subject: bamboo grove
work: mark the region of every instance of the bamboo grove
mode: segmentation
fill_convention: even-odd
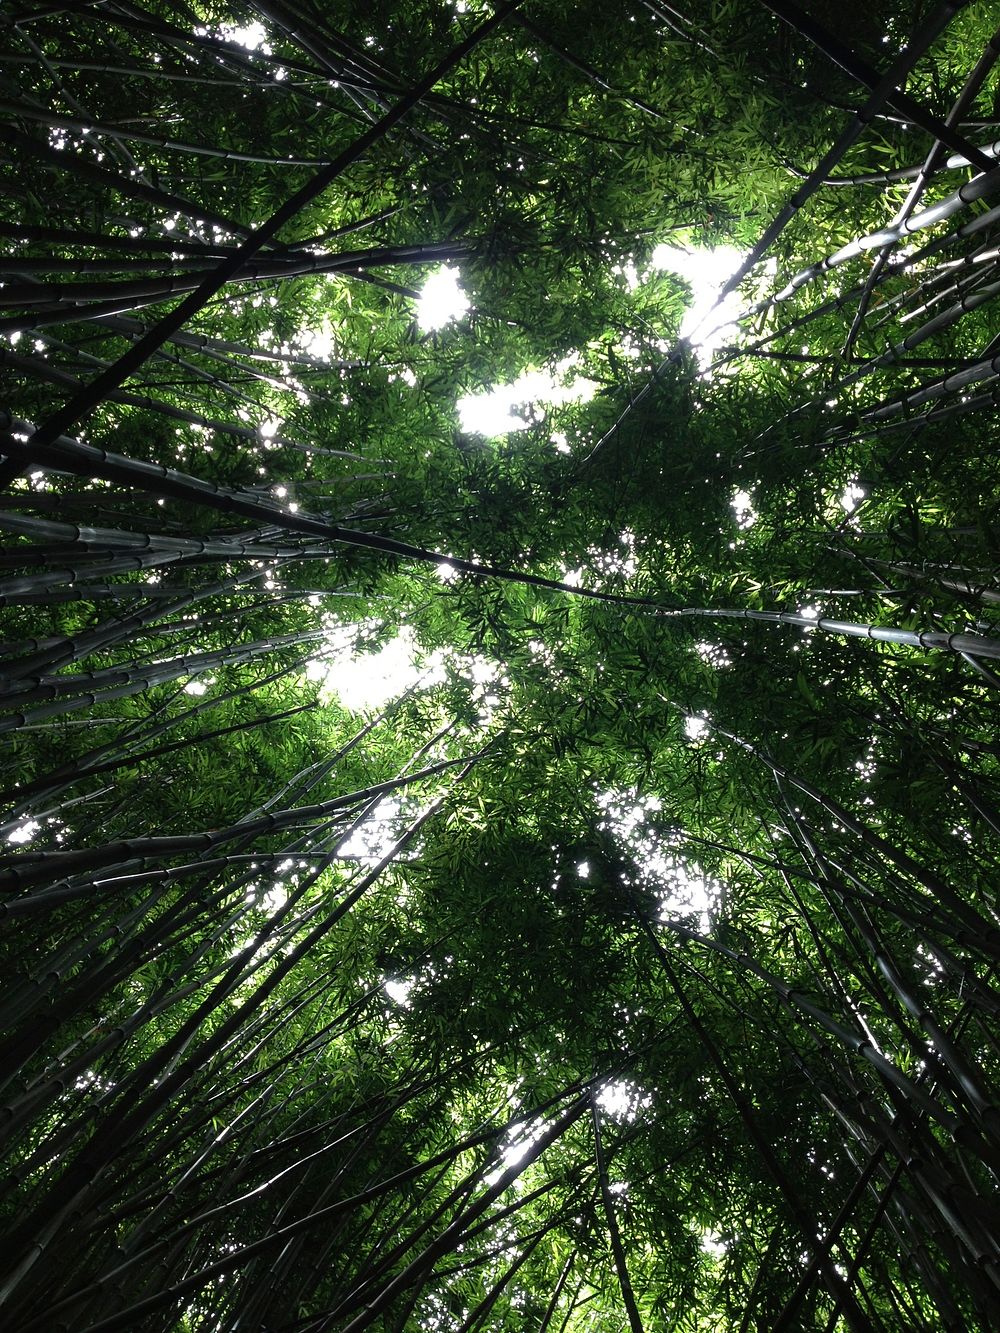
[[[1,1324],[12,1331],[457,1330],[986,1331],[1000,1310],[998,882],[1000,863],[1000,537],[997,402],[1000,383],[1000,37],[990,5],[766,0],[450,0],[8,3],[1,9],[0,526],[3,973],[0,990]],[[733,254],[702,328],[680,332],[698,262]],[[502,429],[469,426],[461,404],[518,382]],[[421,315],[428,285],[443,275],[466,295],[452,320]],[[393,652],[407,660],[398,686],[353,699],[348,680],[376,676]]]

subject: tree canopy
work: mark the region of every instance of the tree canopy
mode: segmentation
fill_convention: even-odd
[[[1000,1306],[997,870],[1000,866],[1000,458],[996,446],[1000,275],[1000,34],[988,4],[747,0],[448,0],[12,3],[2,19],[0,196],[0,531],[3,984],[0,988],[2,1325],[13,1330],[547,1333],[991,1330]]]

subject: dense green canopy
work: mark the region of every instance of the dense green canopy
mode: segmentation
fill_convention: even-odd
[[[1000,861],[1000,453],[997,448],[1000,266],[1000,39],[991,5],[764,0],[448,0],[10,3],[1,16],[0,479],[0,742],[3,746],[0,1323],[14,1331],[550,1332],[991,1330],[1000,1306],[998,884]]]

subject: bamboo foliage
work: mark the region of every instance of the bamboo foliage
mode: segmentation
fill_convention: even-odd
[[[987,5],[942,5],[910,25],[892,5],[849,9],[733,0],[715,6],[393,3],[379,6],[115,2],[95,6],[16,5],[3,16],[0,355],[4,381],[0,580],[1,911],[7,922],[0,1042],[4,1327],[29,1330],[621,1329],[989,1329],[998,1303],[998,846],[996,408],[996,34]],[[656,258],[674,241],[696,251],[729,244],[742,255],[715,288],[741,305],[719,342],[677,333],[687,293]],[[492,439],[463,426],[458,400],[543,368],[564,379],[551,407],[537,388]],[[350,674],[405,649],[414,671],[380,703],[350,706]],[[452,322],[425,327],[424,282],[443,266],[458,275],[470,305]]]

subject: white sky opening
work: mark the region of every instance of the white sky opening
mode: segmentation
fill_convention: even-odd
[[[728,1244],[722,1237],[710,1230],[703,1230],[699,1237],[699,1243],[702,1250],[713,1260],[721,1260],[728,1251]]]
[[[700,366],[704,371],[710,365],[718,350],[728,341],[732,341],[738,330],[736,322],[743,304],[737,291],[729,293],[717,308],[713,309],[721,288],[745,261],[746,255],[730,246],[719,246],[713,249],[701,249],[662,243],[655,248],[651,257],[651,269],[673,273],[687,284],[691,292],[691,302],[679,327],[679,337],[689,341]]]
[[[520,1163],[546,1131],[546,1121],[539,1119],[517,1125],[508,1132],[506,1142],[500,1151],[500,1161],[497,1167],[486,1175],[485,1181],[488,1186],[495,1184],[504,1172]]]
[[[684,728],[686,737],[690,740],[695,741],[703,739],[709,730],[709,720],[703,715],[690,715],[685,719]]]
[[[306,670],[307,679],[320,681],[320,697],[325,701],[335,696],[345,708],[360,712],[380,708],[423,679],[428,686],[440,683],[445,677],[439,653],[424,659],[419,652],[412,629],[404,626],[395,638],[373,652],[358,652],[356,645],[357,626],[331,624],[324,654],[309,663]]]
[[[635,533],[630,529],[624,529],[618,534],[618,550],[600,548],[595,546],[587,549],[590,559],[590,568],[606,578],[632,578],[637,571],[639,554],[638,541]]]
[[[433,272],[425,279],[417,305],[416,316],[419,328],[425,332],[436,331],[463,317],[469,309],[470,302],[459,281],[459,271],[448,267],[443,267]]]
[[[751,494],[747,490],[737,489],[732,497],[730,503],[737,525],[742,530],[746,530],[752,527],[757,520],[758,514],[753,505]]]
[[[394,637],[376,651],[358,651],[358,630],[377,632],[379,623],[371,620],[360,625],[343,624],[330,617],[325,623],[326,639],[323,652],[307,664],[306,677],[320,683],[320,703],[337,699],[343,707],[355,712],[376,712],[414,686],[429,690],[458,675],[469,689],[472,701],[478,708],[477,722],[482,727],[489,726],[510,684],[502,664],[479,655],[421,651],[412,628],[404,625]],[[458,572],[444,563],[437,569],[444,582]],[[351,848],[349,855],[357,854],[365,849]]]
[[[329,321],[324,320],[318,329],[312,330],[302,330],[296,335],[295,346],[297,350],[307,355],[323,361],[329,360],[333,354],[335,346],[335,338]]]
[[[565,564],[560,568],[559,575],[561,581],[570,587],[601,588],[607,584],[631,579],[637,573],[641,553],[637,536],[632,530],[626,529],[619,533],[617,549],[609,543],[608,547],[589,546],[586,551],[586,561],[575,567]]]
[[[413,818],[419,807],[419,802],[407,802],[399,796],[389,796],[379,802],[371,814],[350,836],[347,840],[338,845],[337,852],[338,857],[354,859],[365,865],[375,865],[385,856],[399,836],[406,822]]]
[[[256,884],[249,886],[246,895],[246,901],[251,905],[255,906],[269,915],[273,915],[287,904],[288,890],[284,881],[276,880],[270,887],[265,889],[262,885]],[[282,865],[292,865],[291,861]]]
[[[190,695],[197,697],[203,696],[207,693],[210,686],[215,683],[216,678],[213,675],[202,679],[193,678],[186,683],[183,687],[184,692]]]
[[[704,875],[697,866],[681,857],[662,857],[661,863],[656,866],[657,873],[667,886],[660,895],[660,920],[667,921],[674,918],[696,916],[700,933],[707,935],[712,931],[712,914],[718,903],[720,895],[720,887]]]
[[[502,698],[509,686],[509,678],[500,663],[478,656],[450,657],[449,665],[460,673],[471,687],[472,700],[479,706],[478,722],[481,727],[488,727],[492,721],[496,710],[500,705]]]
[[[383,983],[383,988],[393,1003],[402,1008],[409,1008],[413,1005],[409,997],[415,982],[415,978],[407,979],[386,979]]]
[[[661,920],[696,917],[698,929],[705,935],[711,932],[713,915],[721,898],[721,886],[703,873],[699,866],[683,854],[676,837],[655,827],[655,818],[663,805],[657,796],[643,797],[633,793],[611,791],[597,794],[596,802],[601,814],[601,825],[611,833],[639,870],[643,886],[655,892]]]
[[[460,428],[464,433],[493,438],[525,430],[545,419],[547,408],[590,401],[598,387],[596,383],[577,373],[580,361],[579,354],[572,354],[558,362],[539,370],[526,370],[512,383],[496,386],[480,393],[464,395],[458,402]],[[565,434],[558,433],[551,438],[561,452],[568,450]]]
[[[42,825],[36,820],[29,817],[7,834],[7,842],[16,845],[24,845],[31,841],[39,831]]]
[[[603,1084],[596,1095],[596,1101],[602,1112],[609,1118],[619,1123],[634,1122],[639,1116],[640,1112],[651,1105],[651,1096],[636,1085],[626,1080],[613,1080]]]
[[[923,972],[923,979],[925,984],[934,985],[942,981],[945,977],[945,968],[938,958],[922,944],[916,944],[916,957],[918,965]]]
[[[198,27],[194,29],[196,36],[209,36],[216,39],[240,45],[250,51],[260,51],[266,55],[271,55],[272,49],[267,43],[267,31],[261,23],[255,20],[245,25],[222,23],[214,31],[204,27]]]
[[[695,644],[694,649],[696,654],[703,663],[717,669],[722,669],[732,664],[732,658],[725,648],[720,645],[704,641]]]

